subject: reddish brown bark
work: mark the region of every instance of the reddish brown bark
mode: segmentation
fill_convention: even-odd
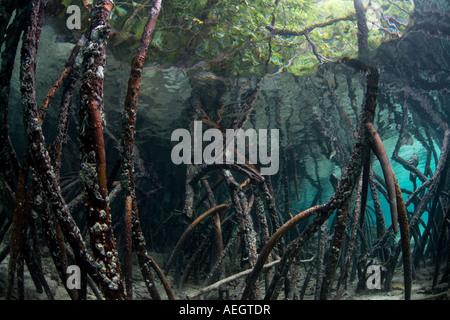
[[[35,0],[31,4],[31,12],[26,29],[22,46],[21,63],[21,75],[20,80],[23,105],[23,120],[26,134],[27,152],[30,160],[30,164],[38,173],[39,183],[50,207],[54,212],[75,255],[76,263],[94,279],[98,281],[96,267],[88,253],[80,232],[68,209],[63,198],[52,166],[50,157],[46,147],[38,114],[38,110],[35,95],[35,76],[37,53],[42,22],[44,14],[44,8],[43,1]]]
[[[121,153],[122,161],[121,165],[123,170],[121,181],[125,194],[126,201],[125,212],[126,221],[132,221],[131,228],[126,230],[126,245],[127,251],[125,264],[129,270],[128,279],[128,291],[132,291],[131,284],[131,254],[130,250],[132,243],[137,251],[138,258],[148,291],[154,299],[161,299],[157,291],[149,268],[153,268],[162,282],[169,299],[174,299],[174,295],[170,286],[167,280],[157,264],[147,252],[145,239],[141,229],[136,199],[134,171],[134,138],[139,94],[141,83],[142,72],[149,45],[151,41],[161,7],[161,0],[154,0],[147,22],[141,37],[140,44],[132,61],[131,72],[128,84],[128,88],[125,100],[124,113],[124,120],[122,130],[122,148]]]
[[[373,150],[380,162],[385,177],[387,190],[389,197],[389,201],[391,208],[392,224],[394,232],[398,232],[398,228],[397,224],[400,223],[402,258],[403,256],[405,294],[405,300],[410,300],[411,296],[411,281],[412,273],[410,243],[410,236],[407,213],[401,189],[399,185],[396,177],[389,162],[386,152],[377,131],[371,123],[367,123],[366,126],[371,137],[371,145]]]
[[[398,219],[400,227],[401,237],[400,241],[401,243],[402,254],[404,274],[404,288],[405,300],[411,300],[412,272],[412,261],[410,243],[410,233],[409,228],[407,211],[405,206],[403,197],[401,189],[398,183],[397,179],[394,174],[394,180],[396,192],[396,197],[398,212]]]
[[[372,149],[380,162],[385,179],[386,183],[386,187],[388,194],[388,199],[390,207],[391,212],[392,224],[394,232],[397,233],[398,229],[397,203],[394,176],[392,169],[390,165],[389,160],[381,140],[375,128],[372,123],[367,123],[366,126],[369,132],[370,136]]]
[[[188,227],[184,232],[180,238],[167,263],[165,268],[165,272],[167,275],[167,273],[173,264],[173,263],[178,255],[179,252],[187,237],[196,225],[197,225],[204,219],[208,216],[219,211],[223,210],[227,210],[229,206],[229,203],[225,203],[227,204],[223,204],[213,207],[206,211],[194,220]]]
[[[103,134],[104,119],[103,114],[103,70],[105,65],[106,45],[110,29],[109,24],[110,14],[113,7],[112,1],[106,0],[98,0],[95,7],[88,42],[84,54],[82,83],[80,90],[81,99],[80,112],[80,139],[81,145],[80,149],[82,158],[80,177],[80,182],[85,195],[85,209],[92,250],[97,264],[101,287],[107,299],[120,300],[126,298],[121,277],[121,270],[118,260],[118,253],[116,249],[116,244],[112,228],[110,210],[107,197],[108,193],[107,187],[105,145]]]
[[[82,45],[82,40],[80,40],[75,46],[72,50],[71,54],[65,67],[58,78],[55,81],[52,86],[49,90],[40,108],[39,113],[39,117],[41,124],[43,121],[50,104],[54,98],[58,90],[63,84],[65,79],[69,76],[72,71],[74,67],[75,60],[79,53]]]

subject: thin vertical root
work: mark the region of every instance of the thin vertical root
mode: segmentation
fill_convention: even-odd
[[[208,216],[219,211],[223,210],[227,210],[229,206],[229,203],[225,203],[211,208],[202,214],[193,221],[184,232],[180,238],[167,263],[165,269],[165,273],[167,274],[174,262],[180,251],[182,246],[187,238],[187,237],[196,225],[197,225],[204,219]]]
[[[388,199],[390,207],[393,230],[396,234],[398,231],[398,218],[397,199],[395,185],[395,180],[393,172],[389,162],[388,157],[385,150],[383,145],[381,139],[378,134],[372,123],[366,123],[366,127],[370,134],[371,147],[380,162],[386,183],[386,187],[388,194]]]
[[[400,227],[402,255],[404,272],[405,300],[411,300],[412,271],[412,261],[410,243],[410,233],[409,229],[407,213],[403,197],[402,192],[398,183],[397,179],[393,173],[396,192],[396,197],[398,212],[398,218]]]

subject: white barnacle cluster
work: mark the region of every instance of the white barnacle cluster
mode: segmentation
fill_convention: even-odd
[[[77,43],[78,46],[82,47],[86,46],[86,45],[88,41],[87,37],[83,34],[80,38]]]
[[[102,261],[98,261],[98,269],[100,273],[100,276],[107,285],[110,290],[118,290],[121,280],[118,272],[117,257],[116,259],[117,251],[114,249],[106,252],[105,255],[111,262],[107,263],[107,265]],[[108,272],[112,276],[110,280],[106,273]]]
[[[99,211],[99,218],[103,220],[105,220],[107,216],[106,211],[102,209],[102,210]]]
[[[87,210],[87,215],[89,219],[90,219],[95,211],[94,208],[90,207],[88,211]]]
[[[91,234],[96,235],[101,235],[102,232],[105,232],[109,230],[108,225],[104,223],[102,223],[96,222],[90,229]]]
[[[43,204],[43,197],[42,199],[41,195],[37,195],[34,200],[35,205],[40,206]]]
[[[96,167],[93,163],[85,162],[87,161],[82,161],[81,165],[80,176],[80,182],[82,186],[86,189],[90,190],[94,189],[94,183],[97,179]]]
[[[58,208],[55,213],[56,216],[59,221],[60,222],[64,223],[69,222],[69,218],[70,219],[64,212],[64,211],[59,208]]]
[[[101,96],[98,97],[98,101],[102,101],[101,102],[98,107],[99,112],[102,125],[103,129],[106,127],[106,114],[104,110],[103,96],[103,92],[102,91]]]
[[[104,198],[104,202],[105,201],[107,206],[109,207],[110,205],[110,197],[108,195]]]
[[[105,200],[99,191],[99,185],[97,184],[95,184],[94,189],[94,195],[96,199],[100,201],[104,201]]]
[[[114,275],[110,280],[106,274],[107,271],[102,261],[101,260],[98,264],[99,275],[102,279],[104,283],[106,283],[109,289],[112,290],[117,290],[119,289],[120,279],[121,278],[116,275]]]
[[[92,68],[86,71],[84,75],[87,79],[102,80],[103,80],[104,75],[103,74],[103,68],[104,67],[100,66],[96,68]]]
[[[105,256],[105,247],[100,243],[96,243],[95,246],[95,248],[99,251],[100,255]]]
[[[86,58],[87,56],[87,63],[88,67],[92,65],[95,61],[94,58],[101,55],[102,54],[101,49],[101,47],[98,42],[90,41],[88,45],[86,47],[83,53]]]
[[[96,71],[96,75],[98,79],[102,79],[104,78],[103,67],[104,66],[99,66]]]
[[[107,270],[106,271],[105,263],[103,261],[99,260],[97,263],[97,268],[99,272],[100,275],[106,274]]]
[[[339,253],[340,249],[338,247],[334,246],[332,246],[331,249],[332,252],[336,254]]]
[[[128,112],[124,111],[122,114],[122,123],[123,125],[127,125],[129,121],[130,118]]]
[[[109,263],[108,265],[110,268],[110,273],[113,275],[117,274],[117,264],[114,262]]]
[[[353,191],[354,190],[349,189],[349,190],[344,191],[344,196],[348,197],[352,195]]]
[[[145,246],[145,238],[142,233],[138,233],[136,239],[139,245],[146,247]]]
[[[103,24],[100,24],[94,28],[91,32],[91,40],[94,41],[102,41],[105,36],[106,35],[107,35],[109,31],[109,27],[107,25]]]
[[[34,61],[30,55],[26,54],[22,60],[22,69],[25,69],[23,70],[30,68],[30,67],[34,62]]]
[[[119,276],[115,275],[110,281],[109,285],[108,286],[109,289],[112,290],[117,290],[119,289],[119,285],[121,281]]]
[[[120,180],[122,189],[127,190],[129,190],[131,185],[130,177],[128,173],[128,170],[123,170],[123,171],[120,176],[121,179]]]

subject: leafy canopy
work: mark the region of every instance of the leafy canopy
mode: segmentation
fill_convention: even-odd
[[[149,53],[149,60],[161,65],[176,65],[189,68],[199,66],[224,75],[239,75],[262,74],[286,71],[296,74],[310,73],[321,63],[328,60],[335,60],[345,56],[351,57],[358,54],[357,25],[353,0],[195,0],[163,1],[162,9]],[[368,43],[370,51],[377,48],[381,43],[402,36],[408,24],[414,5],[412,0],[372,0],[363,2],[366,9],[367,24],[369,31]],[[111,20],[113,31],[111,39],[111,47],[118,56],[128,59],[133,53],[146,22],[146,18],[152,4],[152,0],[138,0],[136,1],[116,1]],[[64,0],[63,5],[72,5],[74,1]],[[306,29],[308,38],[303,34]]]

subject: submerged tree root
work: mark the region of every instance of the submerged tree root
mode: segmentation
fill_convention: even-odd
[[[376,68],[369,67],[356,60],[345,60],[340,61],[343,64],[349,66],[359,71],[367,74],[367,89],[363,108],[362,121],[358,133],[358,140],[353,150],[350,162],[345,170],[335,193],[325,204],[316,206],[308,209],[298,214],[287,222],[274,233],[262,250],[259,256],[256,264],[248,279],[247,285],[241,299],[248,299],[250,296],[251,287],[255,282],[260,273],[261,269],[278,240],[288,231],[300,222],[314,215],[318,215],[302,234],[299,239],[305,240],[310,238],[320,227],[336,209],[338,209],[348,201],[355,187],[362,169],[363,163],[361,159],[365,159],[369,150],[368,145],[369,139],[367,130],[365,124],[373,121],[375,109],[379,74]],[[327,296],[328,292],[324,291],[321,295],[322,299]],[[285,271],[281,273],[286,275],[287,269]],[[299,250],[300,245],[294,251]],[[339,252],[339,247],[335,249]],[[284,265],[280,263],[279,267]],[[334,272],[330,269],[329,272]]]
[[[247,276],[252,270],[253,269],[248,269],[231,276],[230,276],[219,281],[206,287],[200,289],[186,296],[186,300],[187,299],[191,300],[209,292],[216,290],[228,283],[243,277]],[[279,263],[281,261],[279,260],[275,260],[263,266],[263,269],[269,268]]]

